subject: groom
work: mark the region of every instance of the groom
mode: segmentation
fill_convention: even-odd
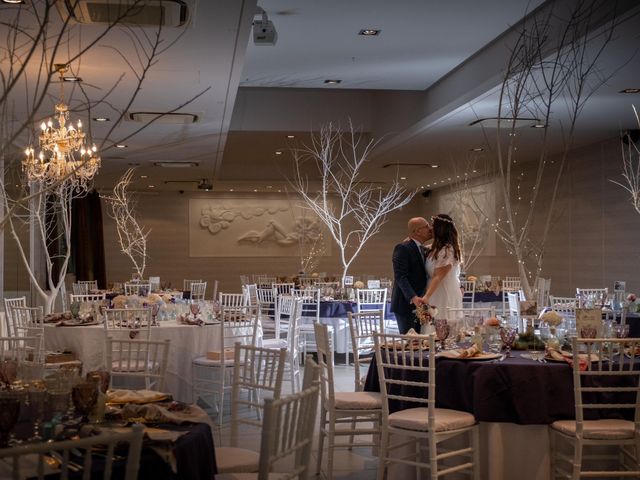
[[[391,302],[391,310],[395,315],[400,333],[405,334],[411,327],[419,331],[419,325],[413,312],[416,307],[423,304],[422,297],[426,290],[428,279],[425,263],[426,251],[422,244],[433,237],[432,228],[424,217],[416,217],[410,219],[408,223],[409,238],[396,246],[393,253],[394,283]]]

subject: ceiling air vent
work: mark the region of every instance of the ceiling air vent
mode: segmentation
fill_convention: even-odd
[[[148,123],[152,122],[155,124],[175,124],[179,125],[195,123],[199,121],[199,115],[190,113],[174,113],[152,112],[130,112],[127,116],[128,120],[141,123]]]
[[[173,161],[161,161],[153,163],[155,166],[165,168],[185,168],[198,167],[200,163],[196,162]]]
[[[105,24],[117,22],[122,24],[146,26],[163,26],[176,27],[184,25],[188,22],[190,13],[187,4],[181,0],[65,0],[56,2],[59,11],[64,20],[69,17],[80,23],[90,24],[94,23]]]

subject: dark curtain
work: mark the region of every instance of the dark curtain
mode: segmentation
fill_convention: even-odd
[[[106,289],[106,275],[104,245],[102,213],[99,194],[95,190],[84,196],[73,200],[72,211],[72,235],[71,242],[72,248],[71,263],[69,271],[75,273],[77,280],[97,280],[99,288]]]

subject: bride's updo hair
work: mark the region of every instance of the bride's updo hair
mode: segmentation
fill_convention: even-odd
[[[438,215],[431,217],[434,237],[431,249],[429,253],[429,257],[436,258],[439,252],[445,247],[450,246],[453,250],[455,259],[461,262],[461,251],[459,243],[457,230],[450,216],[445,214],[438,214]]]

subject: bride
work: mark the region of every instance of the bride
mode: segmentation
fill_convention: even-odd
[[[438,309],[437,318],[447,318],[447,308],[462,308],[462,295],[459,277],[460,273],[461,253],[458,238],[458,233],[450,216],[445,214],[439,214],[431,218],[433,230],[433,242],[431,248],[426,257],[426,266],[430,279],[427,290],[423,298],[424,302]]]

